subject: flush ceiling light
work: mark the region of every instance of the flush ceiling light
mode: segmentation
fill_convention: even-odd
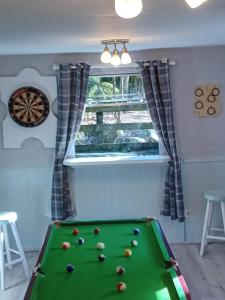
[[[116,12],[120,17],[130,19],[128,18],[133,18],[140,14],[142,10],[143,7],[142,0],[115,0],[115,10]]]
[[[126,45],[129,41],[130,40],[124,39],[118,39],[114,40],[104,40],[100,42],[104,45],[105,45],[105,47],[102,54],[101,55],[101,62],[104,63],[111,63],[112,65],[117,66],[121,64],[130,64],[132,61]],[[121,50],[122,54],[120,59],[120,57],[119,52],[117,46],[119,45],[123,45],[123,47]],[[114,45],[114,49],[111,57],[109,46],[108,48],[108,44],[110,46]]]
[[[108,47],[107,48],[107,44],[105,44],[105,47],[103,52],[101,56],[101,59],[102,63],[110,63],[111,61],[111,54]]]
[[[208,0],[185,0],[188,5],[192,8],[195,8],[199,6],[205,2],[206,1]]]

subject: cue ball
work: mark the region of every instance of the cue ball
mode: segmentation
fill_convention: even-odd
[[[138,241],[134,240],[133,241],[132,239],[131,244],[133,247],[137,247],[138,245]]]
[[[117,266],[116,271],[117,274],[121,275],[125,273],[126,272],[125,268],[121,266]]]
[[[139,235],[141,231],[140,230],[139,228],[134,228],[133,231],[134,235]]]
[[[104,249],[105,248],[105,244],[101,242],[99,242],[96,244],[96,248],[99,249]]]
[[[83,245],[85,240],[83,239],[85,238],[79,238],[78,240],[78,244],[81,245]]]
[[[96,227],[94,230],[95,235],[96,234],[99,234],[100,230],[100,228]]]
[[[106,258],[107,257],[103,254],[100,254],[98,257],[99,262],[103,262]]]
[[[126,249],[124,252],[124,256],[129,257],[132,255],[132,251],[130,249]]]
[[[118,292],[122,292],[127,289],[127,287],[125,283],[123,282],[119,282],[116,287],[116,288]]]
[[[74,271],[75,267],[73,265],[69,264],[70,265],[67,265],[66,269],[68,273],[72,273]]]
[[[65,249],[69,249],[71,246],[72,245],[68,242],[63,242],[62,244],[62,248]]]
[[[79,233],[79,231],[76,227],[73,231],[73,235],[78,235]]]

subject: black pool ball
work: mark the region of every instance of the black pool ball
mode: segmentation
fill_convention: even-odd
[[[75,267],[74,266],[69,264],[70,265],[67,265],[66,269],[68,273],[72,273],[74,271]]]
[[[106,258],[107,257],[103,254],[100,254],[98,257],[99,262],[103,262]]]

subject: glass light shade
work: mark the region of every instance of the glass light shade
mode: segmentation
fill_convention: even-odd
[[[121,61],[122,64],[130,64],[132,61],[130,56],[128,52],[126,47],[124,47],[122,52]]]
[[[133,18],[140,14],[142,10],[143,6],[142,0],[115,0],[115,10],[118,15],[123,18]]]
[[[108,47],[105,47],[103,52],[101,56],[101,62],[104,63],[110,63],[111,61],[111,55]]]
[[[121,62],[120,58],[118,54],[118,50],[116,49],[114,49],[112,57],[111,62],[112,65],[117,66],[121,64]]]
[[[185,0],[188,5],[192,8],[195,8],[199,6],[205,2],[206,1],[208,0]]]

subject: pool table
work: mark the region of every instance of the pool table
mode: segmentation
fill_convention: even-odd
[[[76,300],[177,300],[190,300],[191,297],[183,277],[176,262],[158,221],[152,218],[142,218],[144,219],[121,220],[57,222],[50,225],[24,299],[27,300],[67,300],[71,299]],[[119,282],[125,282],[127,289],[121,292],[116,289]],[[117,266],[122,266],[126,271],[122,274],[118,274],[116,271]],[[105,248],[100,250],[95,246],[99,242],[105,243]],[[68,272],[66,268],[68,264],[72,264],[75,268],[72,272]],[[63,249],[62,242],[69,242],[71,247],[67,249]],[[132,256],[124,256],[125,249],[131,249]],[[98,258],[100,253],[105,255],[106,259],[101,263]],[[84,244],[79,244],[78,239],[84,237]],[[77,236],[72,233],[75,227],[79,232]],[[94,231],[97,226],[101,230],[97,235]],[[137,241],[137,246],[132,245],[133,240]]]

